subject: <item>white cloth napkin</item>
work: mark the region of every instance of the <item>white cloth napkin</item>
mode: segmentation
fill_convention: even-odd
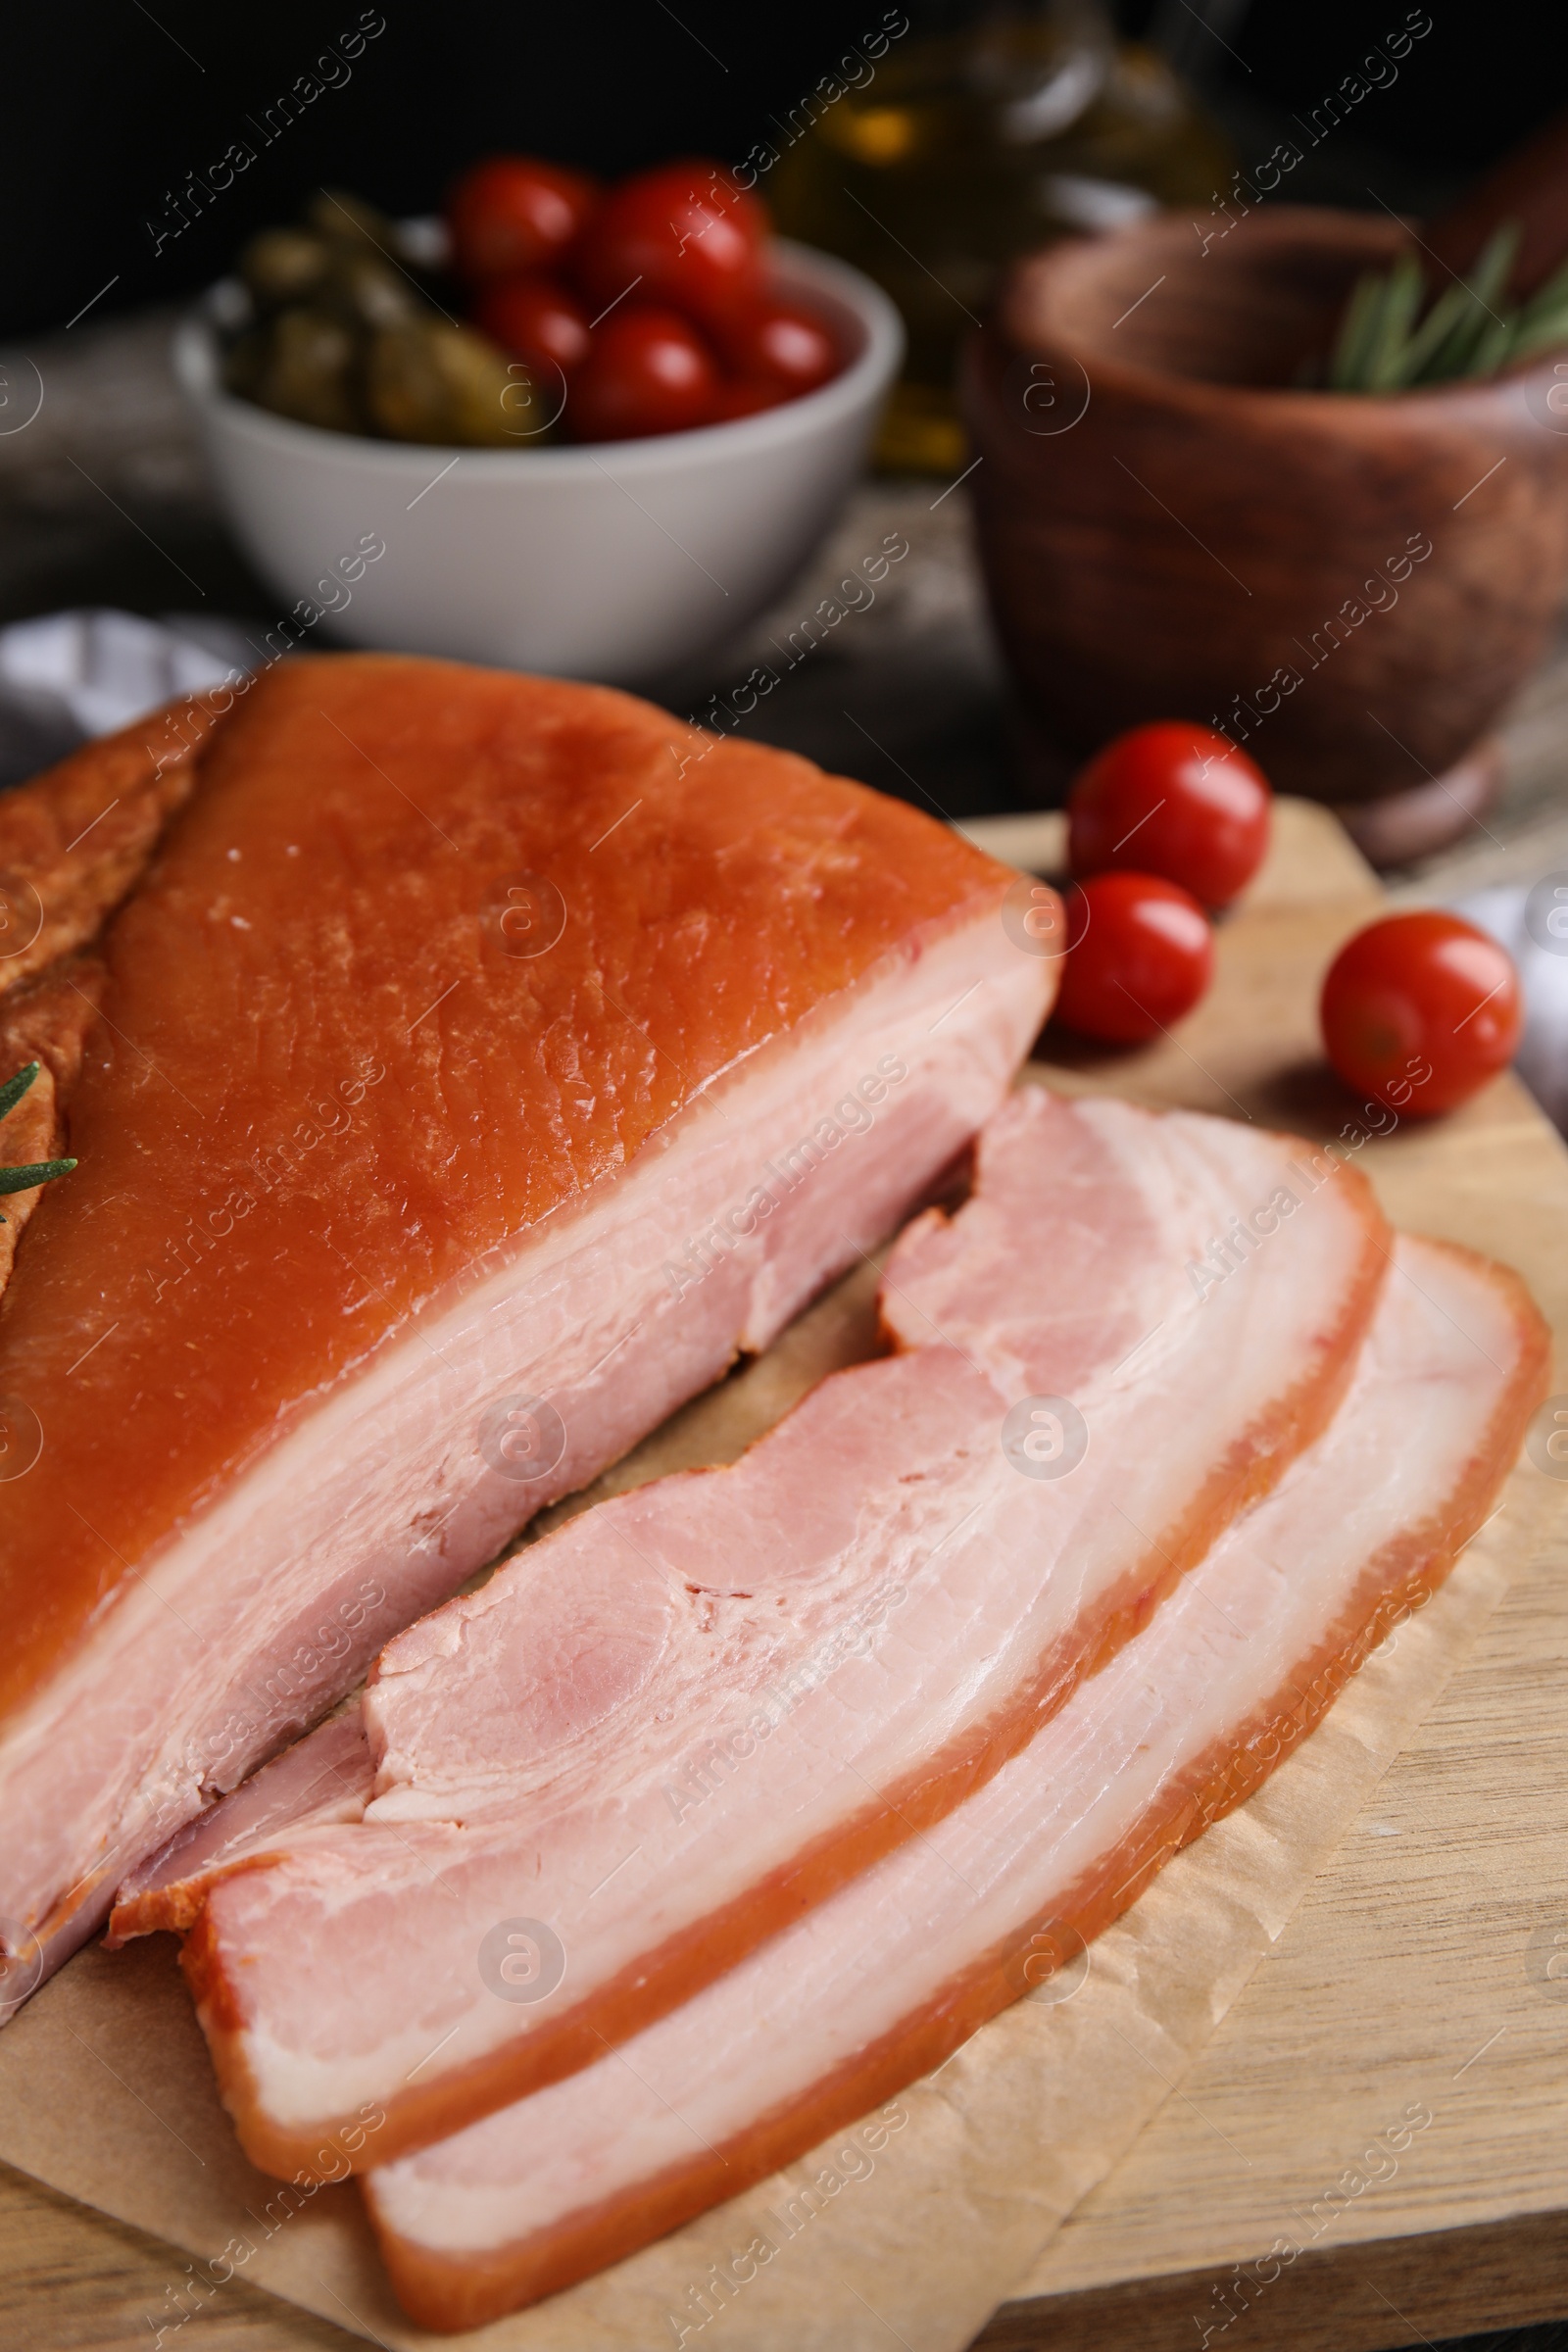
[[[219,684],[230,671],[249,671],[260,658],[237,623],[174,613],[157,621],[119,611],[86,609],[45,615],[0,628],[0,786],[23,781],[89,737],[109,733],[174,696]]]
[[[1568,1134],[1568,869],[1540,877],[1531,885],[1515,884],[1491,887],[1455,902],[1453,909],[1491,934],[1514,957],[1528,1005],[1526,1030],[1515,1063],[1515,1069],[1561,1133]]]

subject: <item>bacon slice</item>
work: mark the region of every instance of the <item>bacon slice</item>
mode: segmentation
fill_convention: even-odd
[[[183,1954],[225,2096],[253,2160],[288,2175],[312,2163],[324,2128],[372,2099],[386,2111],[377,2156],[419,2144],[601,2055],[971,1792],[1136,1629],[1223,1528],[1325,1424],[1343,1391],[1387,1263],[1386,1229],[1362,1178],[1285,1137],[1109,1102],[1067,1103],[1029,1088],[983,1134],[975,1196],[954,1220],[920,1219],[891,1258],[883,1298],[898,1335],[930,1342],[829,1379],[732,1468],[663,1480],[600,1504],[387,1646],[365,1700],[377,1790],[360,1825],[304,1834],[289,1854],[214,1886]],[[519,1919],[541,1923],[565,1974],[530,2002],[496,1996],[490,1944]],[[1226,1280],[1192,1271],[1239,1218],[1254,1236]],[[1089,1450],[1053,1477],[1054,1434],[1080,1427]]]
[[[1253,1789],[1313,1725],[1400,1613],[1434,1591],[1489,1509],[1545,1384],[1549,1339],[1534,1305],[1510,1272],[1441,1244],[1402,1239],[1353,1384],[1330,1430],[1222,1540],[1146,1629],[984,1788],[926,1838],[906,1845],[618,2052],[439,2143],[369,2174],[365,2194],[400,2299],[420,2326],[468,2328],[571,2284],[789,2163],[924,2073],[1124,1910],[1173,1853]]]
[[[261,1856],[279,1850],[303,1830],[362,1819],[375,1780],[358,1698],[342,1711],[284,1751],[179,1832],[118,1888],[107,1943],[113,1949],[137,1936],[160,1929],[189,1929],[216,1881]]]
[[[16,952],[0,937],[0,981],[36,972],[7,1002],[6,1052],[50,992],[92,1014],[92,987],[48,958],[92,945],[101,997],[69,1085],[45,1053],[77,1171],[44,1190],[21,1235],[0,1317],[0,1941],[47,1966],[82,1940],[137,1862],[352,1687],[382,1643],[490,1560],[541,1505],[590,1479],[899,1223],[999,1101],[1048,1010],[1055,965],[1015,946],[1001,917],[1014,876],[925,816],[780,752],[704,737],[648,705],[599,689],[431,662],[348,656],[283,664],[255,684],[89,750],[0,805],[0,929],[36,906],[41,928]]]

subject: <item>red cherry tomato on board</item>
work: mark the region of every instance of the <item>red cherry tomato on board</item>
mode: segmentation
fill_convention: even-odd
[[[448,198],[446,212],[456,273],[472,284],[516,271],[548,270],[565,254],[600,201],[599,185],[586,174],[533,158],[504,155],[476,164],[458,180]]]
[[[738,188],[719,166],[698,158],[672,164],[630,177],[612,190],[589,225],[573,258],[576,274],[594,314],[634,288],[637,301],[670,305],[710,332],[750,312],[762,298],[767,217],[759,200]]]
[[[645,437],[691,428],[710,421],[719,381],[712,355],[686,319],[669,310],[630,303],[619,308],[593,335],[591,350],[572,382],[565,418],[574,439],[592,441]]]
[[[1117,870],[1094,876],[1072,888],[1065,903],[1067,950],[1055,1013],[1065,1024],[1089,1037],[1108,1043],[1143,1043],[1193,1009],[1208,988],[1213,962],[1212,931],[1201,906],[1186,890],[1156,875]]]
[[[743,380],[774,383],[790,398],[816,390],[840,372],[843,363],[837,342],[827,324],[813,313],[797,305],[767,298],[757,312],[720,329],[719,338],[724,357]]]
[[[494,279],[481,289],[472,309],[475,322],[492,341],[553,383],[557,368],[568,378],[587,357],[591,340],[587,316],[579,301],[550,278],[539,274],[515,274]]]
[[[1210,908],[1228,906],[1256,870],[1267,849],[1272,794],[1259,768],[1224,736],[1187,721],[1164,721],[1136,728],[1107,744],[1081,771],[1069,795],[1069,858],[1073,874],[1081,876],[1116,867],[1154,873],[1178,883]]]
[[[1348,1085],[1414,1117],[1439,1113],[1459,1105],[1511,1060],[1519,1041],[1524,1011],[1516,970],[1507,953],[1487,934],[1455,915],[1428,909],[1389,916],[1363,929],[1342,949],[1325,977],[1319,1009],[1328,1057]]]

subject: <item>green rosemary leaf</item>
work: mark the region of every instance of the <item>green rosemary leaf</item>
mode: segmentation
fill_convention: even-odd
[[[62,1158],[20,1166],[0,1167],[0,1196],[24,1191],[72,1172],[78,1164],[74,1158]]]
[[[1362,274],[1347,303],[1327,372],[1330,387],[1339,391],[1387,392],[1443,381],[1492,376],[1500,368],[1535,352],[1568,344],[1568,263],[1522,307],[1503,307],[1521,234],[1518,222],[1506,221],[1491,236],[1466,280],[1455,279],[1432,303],[1424,318],[1419,316],[1426,291],[1419,261],[1407,250],[1385,272]]]
[[[42,1162],[0,1168],[0,1196],[18,1193],[72,1172],[78,1163],[74,1158],[60,1158]],[[24,1067],[0,1088],[0,1118],[4,1118],[24,1098],[39,1074],[40,1064],[35,1060]],[[0,1217],[0,1224],[9,1221]]]
[[[1568,343],[1568,269],[1539,291],[1522,310],[1515,323],[1508,359],[1514,361]]]
[[[1502,223],[1488,242],[1468,281],[1476,301],[1485,309],[1494,310],[1502,298],[1516,256],[1521,233],[1519,223],[1511,220]]]
[[[1512,355],[1518,320],[1515,314],[1510,313],[1488,322],[1462,374],[1471,378],[1483,378],[1493,375]]]
[[[1523,306],[1519,319],[1520,330],[1525,333],[1533,332],[1542,320],[1554,317],[1568,302],[1568,262],[1544,282]]]
[[[1363,388],[1365,356],[1377,331],[1378,315],[1385,281],[1377,272],[1367,272],[1359,278],[1348,305],[1331,363],[1329,381],[1333,389],[1351,390]]]
[[[1420,265],[1411,253],[1400,256],[1382,284],[1380,299],[1375,307],[1373,327],[1362,363],[1361,378],[1369,390],[1382,390],[1394,382],[1399,355],[1407,343],[1421,306],[1425,289]]]
[[[1414,381],[1448,380],[1467,371],[1477,349],[1494,318],[1486,288],[1491,279],[1479,270],[1474,281],[1460,281],[1450,290],[1454,303],[1451,324],[1426,360]]]
[[[1430,368],[1435,356],[1462,322],[1470,307],[1469,291],[1456,281],[1441,295],[1420,326],[1415,330],[1398,362],[1394,380],[1399,387],[1431,379]]]
[[[0,1088],[0,1118],[4,1117],[20,1102],[39,1074],[41,1066],[36,1059],[20,1070]]]

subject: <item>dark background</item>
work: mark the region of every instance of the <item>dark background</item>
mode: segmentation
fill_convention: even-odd
[[[206,212],[156,253],[146,222],[170,220],[170,197],[238,138],[261,144],[248,123],[361,17],[361,0],[216,9],[197,0],[92,0],[77,8],[22,0],[8,13],[0,125],[10,231],[0,251],[0,336],[63,326],[91,302],[94,317],[188,293],[218,275],[250,229],[292,214],[301,195],[326,179],[361,191],[398,214],[432,210],[457,168],[487,148],[521,147],[611,173],[686,150],[738,158],[859,35],[879,24],[888,0],[792,0],[790,7],[700,0],[500,7],[495,0],[380,0],[386,27],[353,64],[346,85],[324,91]],[[1433,27],[1357,121],[1357,144],[1405,205],[1438,199],[1568,97],[1568,10],[1491,0],[1427,0]],[[1155,33],[1195,77],[1247,155],[1271,119],[1313,104],[1352,70],[1368,45],[1404,22],[1410,0],[1314,7],[1305,0],[1209,0],[1207,26],[1180,0],[1119,0],[1124,30]],[[1359,186],[1298,188],[1295,192],[1356,201]],[[940,12],[905,0],[917,24]]]

